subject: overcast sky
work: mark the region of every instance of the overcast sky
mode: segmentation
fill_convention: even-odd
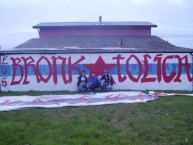
[[[87,21],[98,21],[98,17],[101,16],[103,17],[103,21],[146,21],[151,22],[159,26],[156,28],[152,28],[152,33],[166,40],[175,45],[184,47],[193,48],[193,0],[0,0],[0,44],[2,49],[12,48],[32,38],[38,37],[38,33],[37,30],[31,27],[41,22],[54,22]]]

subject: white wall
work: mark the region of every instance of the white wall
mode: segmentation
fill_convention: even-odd
[[[68,90],[72,91],[77,90],[76,84],[78,75],[79,75],[83,69],[87,72],[87,77],[94,70],[98,76],[102,75],[104,69],[108,70],[112,75],[115,81],[114,90],[120,90],[126,89],[135,90],[193,90],[193,84],[192,86],[193,76],[192,72],[193,66],[192,59],[192,55],[185,53],[153,53],[149,54],[139,53],[135,54],[129,53],[113,53],[109,54],[105,53],[99,53],[95,54],[40,54],[28,54],[6,55],[1,55],[0,77],[1,81],[1,91],[27,91],[32,90],[45,91]]]

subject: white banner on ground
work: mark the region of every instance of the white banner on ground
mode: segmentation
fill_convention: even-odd
[[[161,97],[168,96],[193,96],[193,94],[189,94],[175,93],[171,93],[157,92],[151,91],[150,90],[149,95],[152,95]]]
[[[116,92],[98,93],[90,95],[80,94],[59,95],[52,95],[32,96],[4,96],[0,97],[0,111],[4,111],[17,110],[25,108],[35,107],[50,108],[68,106],[78,106],[99,105],[109,104],[126,103],[133,103],[146,102],[154,100],[158,98],[153,95],[149,95],[141,92],[135,91],[130,91],[128,92]]]

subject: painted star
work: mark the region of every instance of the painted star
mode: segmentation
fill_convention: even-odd
[[[85,67],[90,70],[90,74],[91,72],[95,72],[95,73],[98,77],[100,75],[101,76],[102,75],[104,70],[110,71],[111,68],[117,65],[115,64],[106,64],[101,56],[99,56],[96,62],[94,63],[96,64],[85,64]]]

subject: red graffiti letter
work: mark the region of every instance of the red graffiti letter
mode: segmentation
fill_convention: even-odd
[[[9,63],[5,62],[6,60],[6,56],[4,56],[2,62],[2,64],[7,64]]]
[[[45,83],[47,83],[50,78],[52,75],[52,66],[49,60],[47,60],[49,59],[43,56],[41,56],[41,58],[37,61],[36,66],[36,75],[38,75],[37,80],[38,84],[41,80],[42,81]],[[39,71],[39,66],[40,62],[44,59],[47,63],[49,68],[49,74],[46,79],[45,77],[44,79],[43,74],[42,76],[40,69]]]
[[[179,55],[175,55],[175,58],[179,59],[178,60],[178,73],[175,79],[174,78],[174,82],[181,82],[181,79],[180,79],[182,72],[182,68],[183,64],[182,66],[182,61],[184,58],[185,57],[181,58],[180,57]]]
[[[181,82],[180,78],[182,71],[182,67],[185,67],[186,72],[189,82],[192,82],[193,81],[193,77],[191,77],[190,70],[191,70],[191,66],[188,62],[188,56],[186,55],[182,58],[180,58],[180,57],[176,55],[175,57],[178,58],[179,62],[178,67],[179,67],[178,72],[178,74],[174,81],[179,81],[180,80]],[[182,61],[184,58],[185,62],[183,65]]]
[[[66,72],[65,66],[66,60],[65,58],[62,62],[62,75],[63,81],[66,85],[68,82],[67,78],[66,80],[66,75],[65,70]]]
[[[65,65],[66,60],[67,59],[60,56],[57,57],[53,56],[52,55],[53,63],[53,80],[56,85],[58,81],[57,72],[57,61],[58,59],[62,60],[62,64],[61,62],[62,66]],[[63,69],[62,70],[63,72]]]
[[[1,69],[2,75],[6,75],[7,74],[7,70],[6,66],[2,66],[2,71]]]
[[[151,56],[147,54],[145,54],[144,57],[144,75],[142,79],[141,80],[142,83],[147,82],[155,82],[156,78],[147,78],[147,77],[149,73],[149,69],[148,58],[151,59]]]
[[[13,72],[12,80],[10,85],[15,85],[20,83],[23,77],[23,70],[21,65],[18,64],[22,61],[18,58],[12,58],[11,56],[10,60],[11,59],[13,63],[12,62]],[[15,82],[16,72],[18,69],[17,68],[19,67],[21,75],[20,73],[20,78],[17,82],[16,80]]]
[[[81,71],[79,67],[77,66],[78,64],[79,63],[84,60],[85,60],[85,57],[84,56],[80,56],[82,57],[75,62],[76,63],[71,64],[71,58],[70,56],[70,61],[69,70],[73,71],[72,70],[72,69],[76,70],[80,75],[81,73]]]
[[[77,71],[79,72],[77,73],[81,73],[81,71],[77,65],[79,65],[77,64],[86,58],[84,56],[80,56],[82,57],[76,61],[76,62],[72,64],[71,61],[71,57],[68,58],[68,75],[69,77],[67,81],[66,76],[65,68],[62,64],[63,69],[62,67],[62,73],[63,79],[65,84],[73,82],[72,81],[72,71],[73,69]]]
[[[167,83],[171,82],[176,75],[176,72],[173,71],[170,75],[167,75],[166,68],[166,61],[169,59],[173,59],[174,57],[174,55],[170,55],[166,57],[163,61],[162,68],[163,74],[163,78],[166,83]]]
[[[123,76],[122,78],[121,73],[120,60],[125,58],[126,57],[121,57],[120,53],[119,55],[116,56],[118,57],[114,57],[111,59],[116,59],[117,61],[117,73],[119,82],[124,82],[125,81],[127,77],[125,76]]]
[[[34,64],[30,64],[34,62],[34,60],[31,56],[27,58],[26,58],[22,56],[21,59],[23,59],[24,63],[24,71],[25,75],[24,79],[23,84],[29,84],[29,81],[27,81],[28,71],[28,67],[31,66],[34,68],[34,73],[35,71],[35,65]],[[29,61],[29,62],[26,61],[30,60]],[[36,77],[37,77],[37,76],[36,75]]]
[[[161,75],[162,77],[161,65],[162,55],[164,54],[157,54],[154,59],[154,62],[157,61],[157,79],[159,83],[162,79]]]
[[[7,83],[6,78],[2,78],[1,83],[2,86],[5,87],[7,86]]]
[[[140,77],[142,73],[142,65],[140,61],[137,57],[138,56],[132,55],[127,59],[126,63],[126,67],[127,73],[130,79],[134,82],[138,82]],[[129,70],[129,62],[131,58],[132,60],[132,57],[137,61],[139,69],[139,73],[137,78],[133,77],[133,75]]]

